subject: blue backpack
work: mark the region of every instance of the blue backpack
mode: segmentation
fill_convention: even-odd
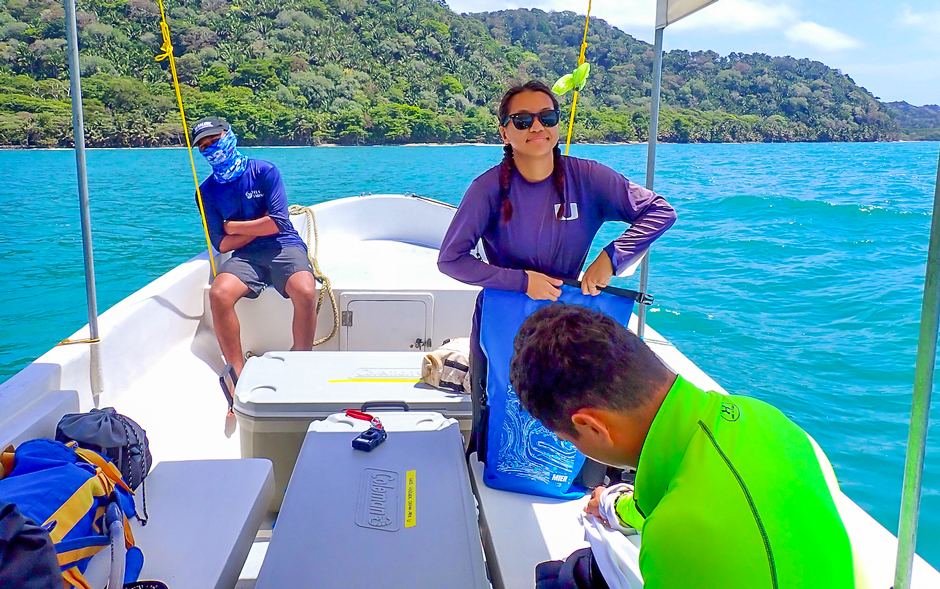
[[[483,413],[485,435],[481,450],[485,456],[484,482],[491,487],[511,491],[550,497],[570,499],[582,497],[587,490],[577,480],[587,458],[571,444],[560,440],[549,430],[526,412],[512,388],[509,377],[514,340],[519,329],[527,317],[538,309],[553,303],[533,300],[523,293],[484,289],[480,325],[480,343],[487,360],[486,398]],[[637,292],[608,288],[596,297],[583,295],[578,287],[563,286],[559,303],[575,304],[601,311],[626,326],[630,320],[635,300],[641,296]]]
[[[47,531],[54,545],[65,587],[88,588],[83,574],[93,556],[110,545],[105,515],[109,505],[114,502],[120,509],[127,551],[125,566],[125,584],[136,581],[143,564],[143,555],[135,545],[128,518],[135,513],[133,493],[124,482],[115,465],[93,451],[47,439],[36,439],[24,443],[13,452],[4,452],[2,462],[6,476],[0,482],[0,500],[15,504],[24,517],[35,522]]]

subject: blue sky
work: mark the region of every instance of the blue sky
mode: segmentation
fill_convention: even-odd
[[[840,70],[884,101],[905,100],[913,104],[940,104],[940,2],[936,0],[853,0],[848,2],[836,0],[719,0],[712,5],[667,28],[664,37],[666,50],[678,48],[692,50],[712,49],[722,54],[733,52],[757,52],[815,59]],[[655,0],[593,0],[592,14],[642,40],[652,42]],[[589,0],[448,0],[448,5],[457,12],[474,12],[522,7],[549,10],[573,10],[584,15]]]

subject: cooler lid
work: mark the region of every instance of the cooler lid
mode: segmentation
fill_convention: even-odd
[[[377,401],[404,402],[414,411],[437,411],[449,416],[467,417],[473,414],[470,395],[437,389],[420,381],[423,352],[327,351],[296,352],[269,352],[248,360],[236,385],[234,407],[238,413],[252,417],[318,417],[352,408],[359,409],[364,403]]]
[[[396,413],[376,412],[388,430],[388,439],[370,452],[354,450],[351,444],[357,432],[369,427],[366,422],[339,415],[311,424],[298,458],[256,585],[257,589],[314,586],[325,589],[364,585],[395,589],[489,589],[480,537],[460,432],[456,422],[431,413],[414,412]]]

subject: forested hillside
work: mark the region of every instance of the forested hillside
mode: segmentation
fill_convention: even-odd
[[[584,16],[531,9],[457,16],[441,0],[169,0],[165,3],[189,119],[218,114],[230,120],[246,144],[469,142],[496,141],[495,103],[509,81],[538,77],[550,83],[576,65]],[[899,126],[883,105],[848,77],[818,62],[760,55],[673,51],[664,57],[662,141],[860,141],[897,139]],[[180,144],[182,132],[166,62],[153,60],[160,51],[159,9],[153,0],[77,0],[88,144],[95,146],[139,146]],[[0,0],[0,145],[63,146],[72,144],[63,9],[59,0]],[[588,57],[595,69],[581,98],[575,136],[580,141],[646,140],[653,54],[650,46],[598,20],[591,20]]]
[[[903,101],[886,103],[885,105],[889,113],[899,124],[902,139],[917,140],[940,141],[940,106],[936,105],[915,106]]]

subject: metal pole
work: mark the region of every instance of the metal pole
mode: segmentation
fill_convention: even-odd
[[[99,351],[99,337],[92,242],[85,154],[84,129],[77,30],[75,15],[75,0],[65,0],[66,21],[72,109],[73,113],[73,127],[79,194],[86,292],[90,335],[90,376],[92,392],[96,395],[102,391],[100,358]]]
[[[664,28],[660,28],[655,31],[653,77],[653,87],[651,97],[651,110],[649,131],[647,169],[646,178],[646,188],[652,191],[654,184],[656,151],[658,132],[658,122],[660,101],[663,48],[663,36]],[[642,260],[639,292],[645,295],[648,291],[649,269],[649,250]],[[638,311],[638,329],[637,334],[640,338],[644,338],[646,319],[647,305],[640,303]]]
[[[915,552],[924,459],[932,388],[934,373],[940,317],[940,163],[939,161],[932,216],[918,346],[909,434],[902,492],[898,537],[898,551],[894,589],[909,589],[911,582],[913,563]]]

